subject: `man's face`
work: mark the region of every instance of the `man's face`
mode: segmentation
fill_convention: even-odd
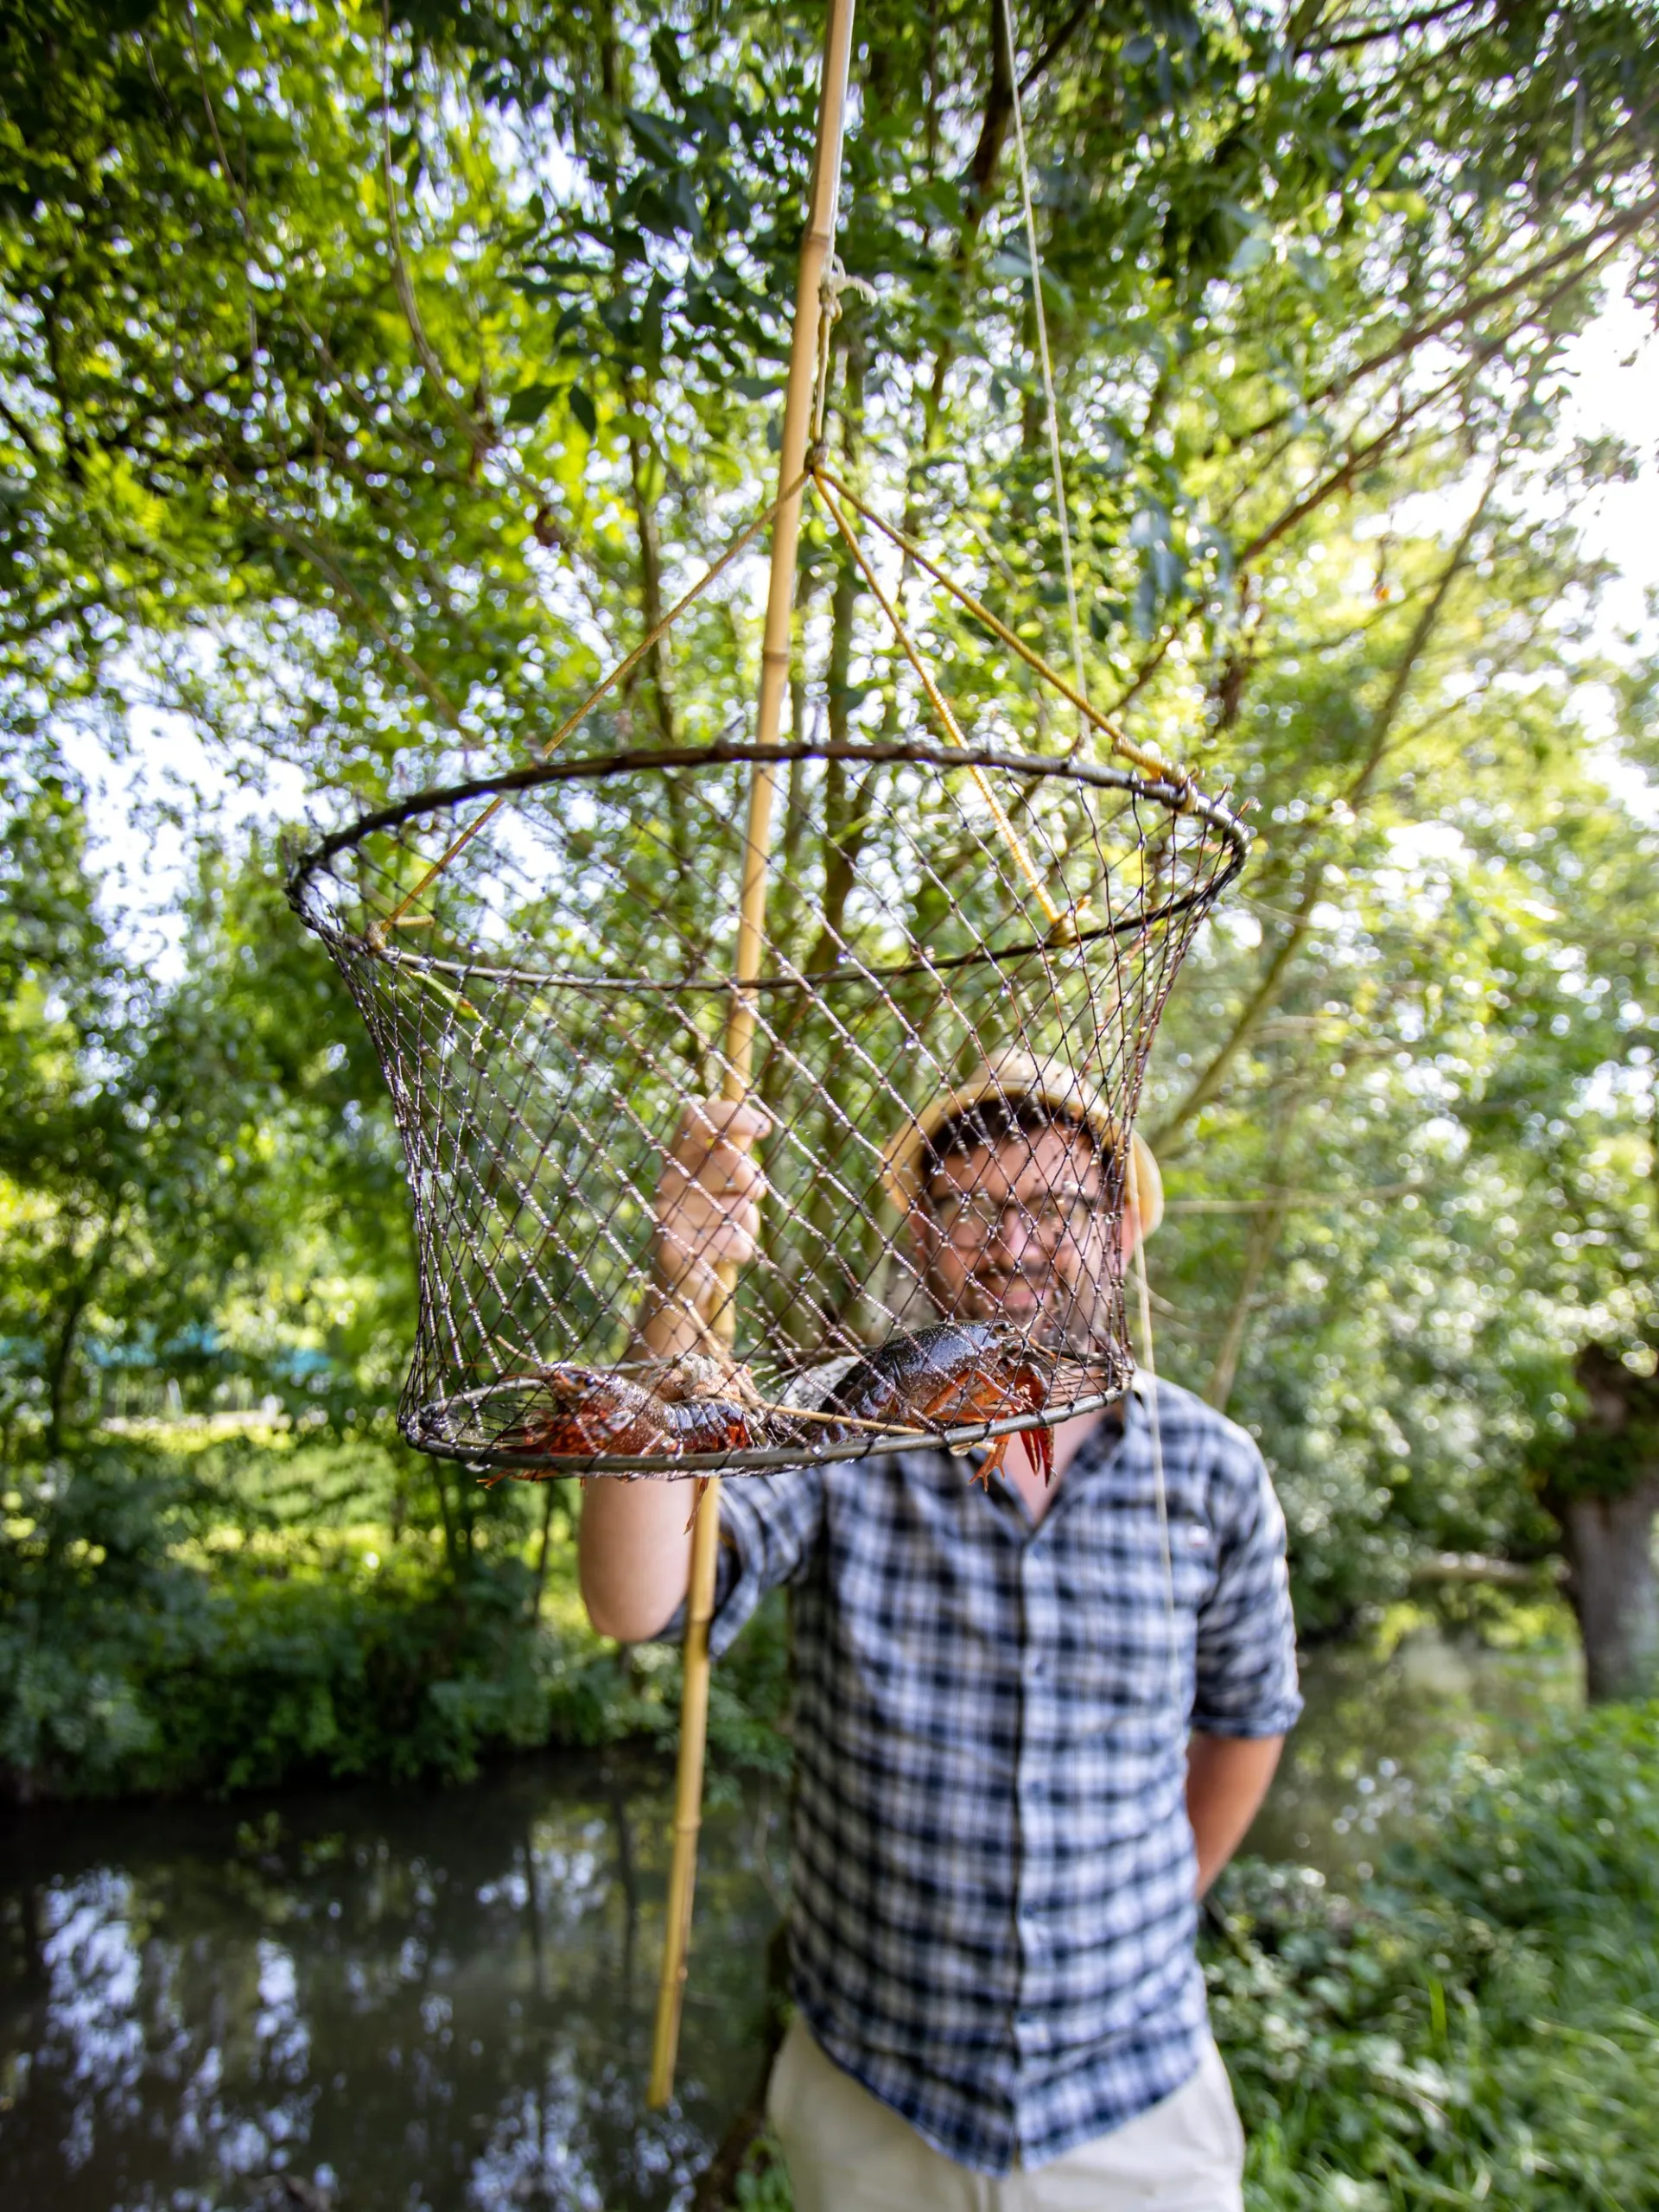
[[[928,1178],[918,1213],[930,1287],[943,1314],[972,1319],[1006,1318],[1052,1348],[1084,1351],[1105,1326],[1130,1237],[1115,1238],[1104,1210],[1105,1180],[1102,1162],[1088,1135],[1069,1123],[1059,1122],[946,1156]]]

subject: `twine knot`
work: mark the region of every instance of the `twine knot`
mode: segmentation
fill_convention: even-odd
[[[825,448],[824,425],[827,409],[830,359],[834,327],[842,315],[842,295],[849,291],[872,305],[879,299],[874,285],[868,281],[849,273],[837,253],[831,251],[826,261],[818,289],[820,309],[818,329],[817,363],[811,418],[812,452]]]

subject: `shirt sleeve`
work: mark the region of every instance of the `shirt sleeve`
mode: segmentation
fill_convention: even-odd
[[[772,1588],[799,1579],[816,1548],[823,1519],[823,1471],[803,1466],[772,1475],[728,1478],[721,1484],[716,1593],[709,1640],[711,1656],[721,1658]],[[677,1641],[683,1637],[686,1609],[683,1602],[656,1640]]]
[[[1300,1714],[1294,1630],[1288,1586],[1285,1519],[1260,1451],[1244,1432],[1234,1429],[1213,1492],[1219,1549],[1217,1579],[1198,1617],[1193,1730],[1205,1733],[1246,1739],[1286,1732]]]

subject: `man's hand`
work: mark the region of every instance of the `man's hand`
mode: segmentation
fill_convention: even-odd
[[[719,1269],[745,1263],[755,1250],[766,1179],[751,1150],[772,1126],[762,1110],[745,1103],[701,1098],[686,1105],[657,1193],[653,1292],[638,1331],[641,1347],[662,1359],[706,1350],[705,1329],[721,1297]],[[591,1622],[598,1632],[635,1642],[658,1634],[686,1594],[691,1543],[686,1520],[690,1486],[681,1483],[600,1479],[587,1484],[579,1531],[580,1582]]]
[[[720,1268],[743,1266],[755,1251],[766,1179],[751,1148],[771,1130],[770,1119],[761,1109],[747,1103],[705,1098],[686,1103],[656,1196],[658,1230],[653,1258],[656,1283],[668,1319],[682,1322],[672,1344],[655,1343],[650,1325],[643,1332],[653,1351],[664,1352],[697,1347],[692,1313],[707,1322],[721,1300]]]

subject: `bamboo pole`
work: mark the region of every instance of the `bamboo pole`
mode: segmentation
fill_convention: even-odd
[[[817,355],[821,283],[832,247],[855,0],[829,0],[818,124],[807,223],[800,253],[792,341],[780,446],[779,483],[783,499],[774,524],[755,740],[763,747],[778,742],[791,660],[792,605],[801,499]],[[671,2096],[677,2048],[694,1892],[705,1756],[709,1677],[709,1632],[715,1588],[721,1481],[714,1477],[702,1484],[696,1512],[685,1634],[683,1700],[664,1950],[656,2016],[647,2105],[659,2109]],[[753,987],[762,969],[767,866],[775,769],[763,760],[754,767],[749,795],[733,995],[726,1036],[723,1096],[733,1103],[742,1099],[749,1088],[754,1027]],[[723,1300],[715,1324],[729,1346],[735,1325],[734,1279],[722,1270]]]

